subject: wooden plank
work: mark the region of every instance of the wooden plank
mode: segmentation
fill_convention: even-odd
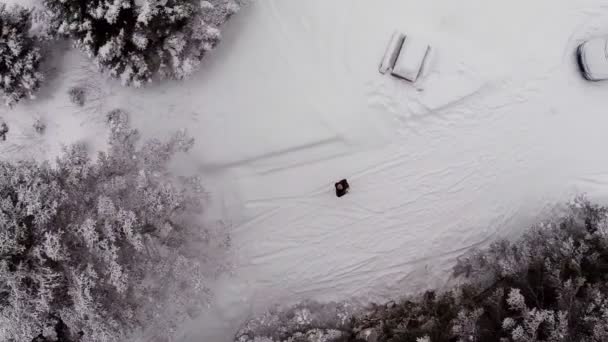
[[[417,39],[414,39],[408,36],[403,43],[398,57],[396,61],[391,74],[394,76],[407,80],[411,82],[415,82],[420,74],[421,69],[428,54],[430,49],[430,46],[424,42]]]
[[[379,66],[379,73],[384,74],[393,68],[400,52],[404,41],[406,37],[405,35],[397,31],[393,32],[393,33],[385,51],[381,62]]]

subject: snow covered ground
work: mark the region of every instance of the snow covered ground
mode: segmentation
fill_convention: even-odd
[[[588,83],[579,76],[574,59],[575,48],[582,40],[608,33],[608,4],[601,0],[558,0],[512,1],[384,0],[381,4],[360,0],[257,0],[245,7],[226,27],[223,42],[191,80],[180,83],[167,83],[140,90],[123,88],[96,75],[77,51],[66,51],[39,99],[0,113],[12,126],[7,143],[2,146],[5,157],[53,157],[63,144],[82,139],[98,149],[103,141],[103,112],[118,106],[127,110],[145,136],[162,136],[183,126],[198,140],[190,158],[181,160],[179,169],[203,173],[210,191],[211,216],[224,220],[232,229],[234,274],[220,279],[215,286],[216,299],[204,317],[184,328],[183,341],[230,341],[231,334],[246,317],[275,303],[302,299],[333,300],[351,298],[378,301],[446,283],[454,259],[471,247],[481,246],[498,237],[516,234],[556,204],[581,191],[601,200],[608,197],[608,159],[603,157],[608,140],[608,83]],[[428,40],[434,49],[422,80],[414,86],[378,72],[378,65],[393,29]],[[95,98],[83,110],[67,102],[67,88],[82,81],[95,90]],[[333,193],[333,182],[348,177],[352,192],[339,200]],[[36,116],[48,121],[48,133],[33,140],[31,124]]]

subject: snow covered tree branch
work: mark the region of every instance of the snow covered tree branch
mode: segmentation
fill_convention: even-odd
[[[9,106],[13,106],[22,99],[27,97],[32,98],[40,86],[43,76],[39,70],[41,61],[41,54],[33,39],[29,35],[29,30],[31,25],[30,16],[30,11],[18,6],[7,8],[6,4],[0,4],[0,90],[5,104]]]
[[[180,181],[171,177],[166,165],[175,153],[188,151],[193,141],[181,132],[167,141],[152,140],[138,148],[138,133],[129,127],[125,112],[115,111],[109,115],[111,130],[108,151],[99,154],[93,161],[83,145],[74,145],[66,149],[55,165],[23,161],[16,163],[0,162],[0,339],[4,341],[30,341],[38,336],[48,341],[122,341],[134,331],[153,327],[156,335],[171,334],[176,324],[195,314],[205,303],[209,293],[205,283],[212,258],[205,258],[209,249],[224,246],[226,237],[200,225],[199,215],[202,209],[200,182],[195,177]],[[58,332],[57,325],[66,327]]]
[[[121,81],[125,85],[142,86],[156,77],[182,79],[196,70],[205,54],[216,46],[220,39],[220,26],[239,9],[239,0],[93,0],[89,1],[73,0],[43,0],[51,16],[51,29],[60,35],[74,39],[76,45],[95,61],[98,67]]]

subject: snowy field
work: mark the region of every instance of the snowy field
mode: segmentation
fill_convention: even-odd
[[[116,107],[126,109],[145,136],[162,136],[183,127],[198,140],[190,156],[175,166],[181,171],[203,173],[210,195],[210,218],[225,220],[232,231],[234,273],[217,281],[213,305],[200,320],[184,328],[183,341],[230,341],[236,328],[245,318],[274,304],[308,298],[320,300],[358,299],[379,301],[447,283],[454,259],[471,247],[482,246],[498,237],[515,235],[557,204],[582,191],[597,199],[608,199],[608,158],[603,157],[608,141],[608,83],[586,83],[576,70],[574,48],[585,39],[608,33],[608,3],[601,0],[516,0],[510,1],[386,0],[379,3],[359,0],[256,0],[244,8],[226,27],[222,43],[206,62],[202,70],[184,83],[166,83],[141,90],[123,88],[97,75],[79,52],[64,49],[56,54],[49,82],[36,101],[20,104],[13,110],[1,110],[12,131],[2,149],[3,158],[50,158],[59,152],[62,144],[85,140],[96,150],[104,140],[103,113]],[[378,65],[393,29],[425,39],[433,46],[430,63],[417,86],[378,73]],[[67,88],[83,81],[97,94],[84,109],[68,103]],[[333,193],[333,182],[348,177],[352,192],[339,200]],[[38,116],[48,123],[47,134],[33,140],[32,124]]]

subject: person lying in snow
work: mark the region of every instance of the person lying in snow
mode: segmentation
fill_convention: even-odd
[[[349,189],[349,185],[346,179],[344,179],[334,184],[336,185],[335,186],[336,194],[337,197],[341,197],[347,193]]]

